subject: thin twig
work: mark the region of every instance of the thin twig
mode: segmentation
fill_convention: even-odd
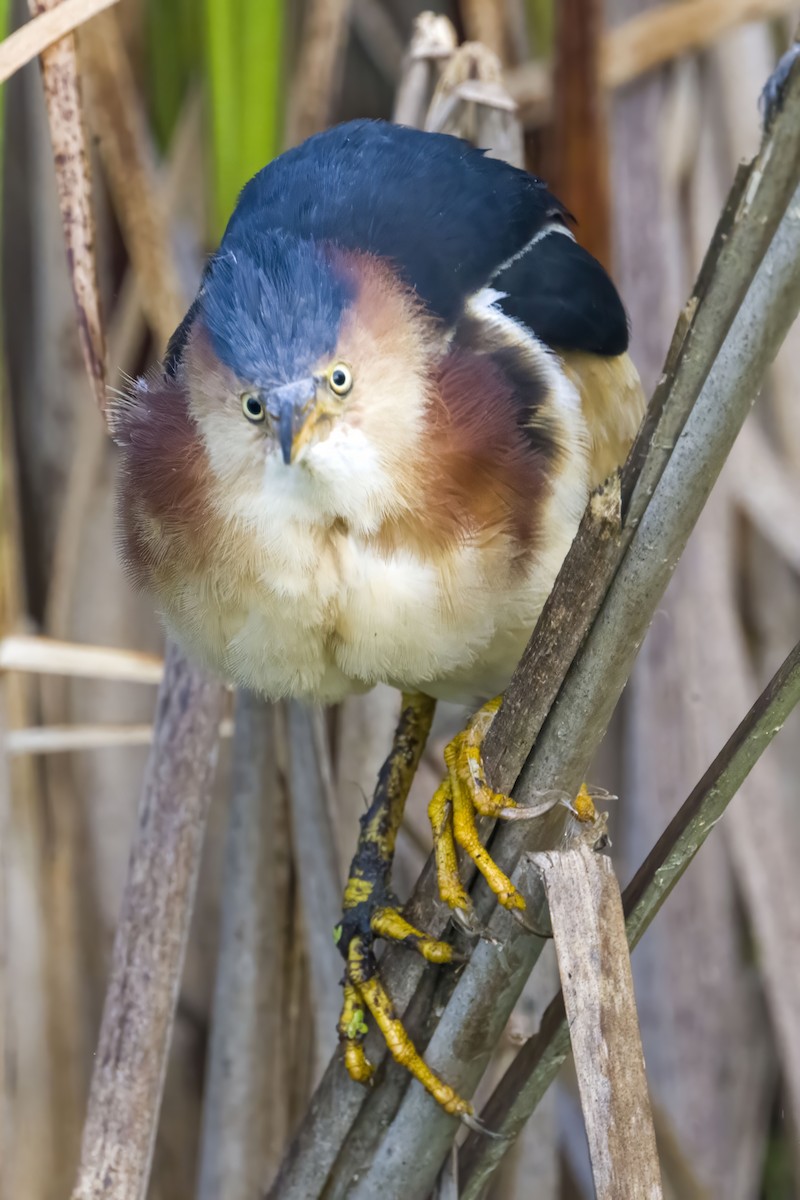
[[[96,1200],[112,1194],[115,1200],[145,1200],[178,989],[184,957],[215,762],[222,689],[188,664],[176,648],[170,645],[158,703],[156,740],[149,760],[118,926],[82,1142],[80,1169],[72,1200]]]
[[[798,643],[693,790],[625,890],[626,931],[630,948],[634,948],[765,749],[777,734],[791,711],[800,701],[800,647]],[[496,1143],[470,1136],[461,1153],[463,1200],[477,1200],[508,1145],[532,1112],[569,1053],[569,1034],[561,995],[552,1001],[543,1018],[538,1034],[524,1045],[483,1111],[483,1118],[506,1139]]]
[[[15,757],[26,755],[39,755],[102,749],[126,746],[138,746],[149,745],[154,739],[154,726],[147,724],[125,724],[81,725],[77,724],[64,726],[35,726],[11,730],[4,736],[3,747],[8,755]],[[218,733],[220,740],[232,736],[233,726],[231,719],[221,721]]]
[[[163,677],[164,661],[157,656],[141,651],[126,650],[114,647],[94,646],[31,635],[11,635],[0,640],[0,671],[18,671],[45,674],[58,674],[76,677],[112,679],[146,683],[159,683]]]

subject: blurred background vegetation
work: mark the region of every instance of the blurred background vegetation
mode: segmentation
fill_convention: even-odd
[[[90,398],[77,339],[39,70],[33,62],[3,86],[0,635],[15,642],[29,669],[0,673],[4,750],[0,791],[0,1088],[0,1200],[57,1200],[72,1187],[111,945],[149,736],[162,635],[148,599],[133,594],[114,556],[114,454]],[[360,115],[390,118],[414,21],[426,5],[412,0],[122,0],[80,31],[82,80],[92,142],[99,262],[113,387],[154,364],[193,293],[205,255],[217,242],[243,182],[281,149],[328,123]],[[759,145],[758,92],[797,26],[798,5],[778,0],[605,0],[464,0],[438,6],[462,40],[480,40],[496,56],[524,129],[524,161],[560,194],[577,218],[579,237],[612,268],[631,316],[634,358],[650,391],[739,160]],[[800,1194],[800,916],[795,883],[800,855],[800,724],[796,721],[757,769],[633,958],[646,1057],[667,1190],[681,1200],[785,1200]],[[791,332],[655,621],[591,780],[618,793],[610,818],[618,872],[626,880],[793,642],[800,622],[800,331]],[[220,913],[233,882],[226,851],[232,754],[223,749],[173,1042],[150,1193],[154,1200],[252,1196],[246,1172],[268,1178],[335,1042],[335,1029],[312,1015],[337,1003],[314,993],[296,867],[316,832],[293,821],[292,777],[280,735],[267,781],[270,836],[252,842],[258,860],[251,906],[265,921],[240,951],[257,962],[252,980],[262,1011],[260,1103],[250,1159],[220,1192],[212,1170],[224,1132],[208,1047],[225,1014],[213,1001],[220,949]],[[348,703],[315,727],[325,809],[335,829],[336,870],[342,876],[355,840],[356,821],[389,741],[397,699],[382,690]],[[495,1200],[583,1200],[592,1194],[580,1109],[567,1069],[494,1184]],[[424,807],[439,777],[441,746],[463,714],[444,710],[412,798],[398,853],[398,891],[407,893],[429,850]],[[557,987],[553,962],[534,974],[491,1073],[496,1078]],[[91,666],[79,649],[65,650],[63,673],[55,673],[55,648],[40,637],[138,652]],[[20,0],[0,0],[4,32],[30,15]]]

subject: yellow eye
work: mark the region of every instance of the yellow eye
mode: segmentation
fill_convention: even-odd
[[[263,400],[258,392],[250,391],[242,393],[241,398],[242,410],[245,417],[252,423],[259,423],[264,421],[266,412]]]
[[[336,363],[327,376],[330,389],[338,396],[344,396],[350,391],[353,385],[352,373],[347,365],[343,363]]]

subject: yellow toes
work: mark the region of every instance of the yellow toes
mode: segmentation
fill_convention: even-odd
[[[374,1070],[364,1054],[362,1043],[366,1030],[364,1007],[368,1010],[383,1036],[387,1047],[395,1060],[410,1072],[449,1114],[470,1117],[474,1111],[472,1105],[463,1099],[430,1069],[419,1054],[400,1020],[395,1016],[391,1002],[377,974],[373,960],[360,939],[354,938],[348,950],[347,965],[347,981],[344,988],[344,1003],[339,1022],[339,1033],[345,1041],[345,1065],[352,1079],[360,1083],[368,1083]]]
[[[467,893],[460,881],[456,845],[473,860],[501,905],[511,910],[525,909],[524,898],[495,863],[481,842],[476,823],[476,814],[494,819],[536,814],[531,810],[520,809],[511,798],[493,790],[487,782],[483,761],[482,747],[486,734],[502,702],[499,697],[480,708],[464,731],[455,736],[443,751],[448,777],[437,790],[429,805],[428,813],[432,829],[439,890],[442,900],[453,908],[469,911],[471,904]],[[587,823],[593,822],[597,815],[593,801],[584,783],[572,806],[578,819]]]
[[[484,817],[499,818],[506,809],[517,807],[510,797],[494,791],[487,782],[483,764],[482,747],[486,734],[494,716],[500,707],[502,697],[497,697],[482,707],[469,722],[465,730],[454,738],[444,750],[444,759],[451,779],[458,778],[469,791],[474,808]]]
[[[390,1000],[379,980],[376,976],[361,984],[360,990],[370,1012],[379,1028],[394,1059],[409,1071],[447,1112],[453,1115],[472,1115],[474,1111],[472,1105],[463,1099],[431,1070],[418,1053],[403,1025],[394,1015]]]
[[[453,789],[453,828],[455,841],[475,863],[496,896],[500,904],[509,909],[525,909],[525,900],[496,864],[480,841],[475,820],[475,810],[472,796],[464,786]]]
[[[374,1068],[367,1058],[361,1043],[353,1041],[347,1041],[345,1047],[344,1061],[347,1072],[353,1081],[362,1085],[369,1084],[374,1073]]]
[[[476,824],[475,813],[496,819],[516,805],[510,798],[494,791],[486,780],[482,757],[482,744],[491,722],[502,702],[499,697],[480,708],[463,733],[458,734],[445,748],[444,757],[449,777],[437,790],[429,806],[428,813],[432,828],[440,896],[450,907],[470,910],[469,898],[459,878],[456,844],[473,860],[501,904],[510,909],[525,909],[525,901],[506,875],[494,862],[480,841]]]
[[[436,791],[428,807],[428,814],[432,829],[439,892],[442,900],[453,908],[470,909],[470,900],[460,880],[455,842],[453,832],[451,791],[450,780],[445,780]]]
[[[449,943],[437,940],[424,933],[407,921],[397,909],[386,907],[375,910],[370,923],[373,934],[377,937],[404,943],[416,949],[427,961],[438,964],[448,963],[452,961],[454,956],[454,949]]]
[[[345,1042],[345,1065],[349,1075],[356,1082],[363,1084],[368,1083],[374,1071],[365,1054],[362,1043],[367,1031],[365,1019],[364,1003],[356,987],[347,981],[344,986],[344,999],[338,1027],[340,1036]]]

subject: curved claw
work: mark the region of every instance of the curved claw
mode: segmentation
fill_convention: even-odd
[[[552,930],[548,931],[534,925],[531,921],[526,919],[519,910],[513,910],[510,914],[525,931],[542,939],[551,939],[553,936]]]
[[[471,904],[465,907],[454,908],[452,914],[453,920],[463,932],[469,936],[474,937],[497,944],[497,939],[489,932],[488,927],[479,921]]]
[[[474,1132],[497,1140],[504,1141],[510,1140],[506,1135],[492,1130],[474,1114],[461,1114],[459,1118],[462,1124]]]

